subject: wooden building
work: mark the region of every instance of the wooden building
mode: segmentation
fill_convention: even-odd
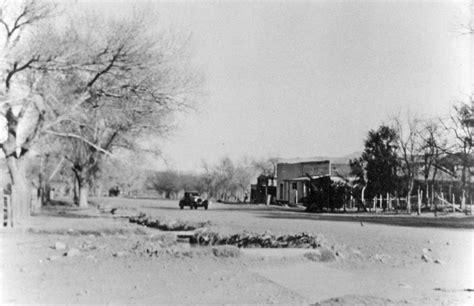
[[[344,181],[350,177],[350,168],[349,163],[345,164],[334,164],[329,160],[305,160],[307,161],[293,162],[283,162],[277,164],[277,201],[293,204],[299,204],[301,198],[306,197],[308,192],[307,182],[309,181],[308,175],[315,179],[325,176],[330,176],[333,181]]]

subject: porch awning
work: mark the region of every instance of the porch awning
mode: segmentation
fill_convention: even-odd
[[[309,181],[309,178],[305,176],[301,177],[297,177],[290,179],[283,180],[286,181],[292,182],[305,181]],[[340,177],[336,176],[330,176],[330,177],[332,181],[346,183],[346,181]],[[320,176],[313,176],[310,178],[315,179],[316,179],[324,177],[327,177],[327,175],[324,175]]]

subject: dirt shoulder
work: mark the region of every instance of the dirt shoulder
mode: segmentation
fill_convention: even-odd
[[[170,202],[157,203],[124,201],[115,205],[128,204],[130,209],[174,219],[210,222],[212,230],[228,233],[247,231],[260,232],[268,231],[276,235],[302,232],[324,235],[333,253],[337,255],[333,261],[323,262],[301,251],[254,250],[250,252],[215,252],[210,248],[195,248],[179,241],[173,234],[132,224],[125,218],[121,218],[94,208],[87,211],[60,209],[33,218],[30,225],[34,230],[2,230],[0,238],[1,304],[35,303],[63,303],[198,304],[304,304],[328,301],[334,305],[352,304],[355,300],[369,304],[381,304],[470,305],[474,298],[473,293],[465,290],[474,288],[473,253],[474,232],[470,230],[404,227],[341,221],[287,218],[283,210],[253,209],[239,209],[222,205],[212,207],[207,211],[180,211]]]

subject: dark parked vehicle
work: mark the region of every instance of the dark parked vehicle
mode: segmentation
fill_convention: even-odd
[[[184,193],[184,197],[180,200],[179,205],[180,209],[184,209],[184,206],[188,206],[192,209],[196,209],[199,207],[204,207],[207,211],[209,204],[208,200],[203,199],[198,192],[189,192],[189,191]]]

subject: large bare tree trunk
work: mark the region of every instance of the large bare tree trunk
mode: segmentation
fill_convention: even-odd
[[[411,214],[411,200],[412,188],[409,188],[407,195],[407,210],[408,214]]]
[[[29,183],[26,174],[26,158],[22,155],[18,160],[16,157],[13,152],[13,154],[8,154],[6,159],[12,183],[12,222],[14,226],[28,219],[30,215],[30,205],[31,195]]]
[[[84,169],[81,170],[81,171],[74,169],[73,170],[76,177],[78,192],[79,200],[78,198],[78,203],[77,203],[80,208],[87,208],[88,206],[89,183],[86,173],[88,172]]]
[[[79,184],[79,207],[83,208],[87,208],[88,206],[88,198],[89,188],[88,184]]]

